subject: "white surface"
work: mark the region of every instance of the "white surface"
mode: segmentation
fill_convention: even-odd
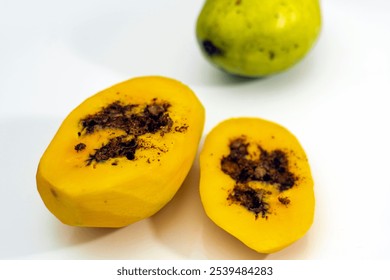
[[[324,25],[319,41],[313,50],[303,61],[287,72],[264,79],[244,81],[232,78],[209,65],[201,55],[195,41],[194,31],[196,19],[203,1],[164,0],[158,1],[52,1],[46,0],[0,1],[0,259],[22,258],[73,259],[387,259],[390,246],[389,120],[390,70],[390,2],[385,0],[322,1]],[[306,236],[288,248],[271,255],[257,254],[214,225],[204,214],[198,195],[198,167],[196,162],[183,186],[172,201],[154,217],[118,230],[74,228],[61,224],[44,206],[36,190],[35,173],[39,159],[63,118],[85,98],[113,84],[132,77],[152,74],[165,75],[185,82],[197,93],[207,110],[205,134],[220,120],[235,116],[257,116],[281,123],[296,135],[308,154],[314,178],[317,203],[315,222]]]

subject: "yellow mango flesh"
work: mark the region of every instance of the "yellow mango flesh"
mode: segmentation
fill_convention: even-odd
[[[87,99],[70,113],[63,122],[41,158],[36,175],[37,187],[43,201],[49,210],[63,223],[76,226],[95,227],[122,227],[153,215],[169,202],[182,184],[193,163],[203,129],[205,114],[203,106],[190,88],[175,80],[156,76],[150,76],[131,79],[108,88]],[[126,110],[126,118],[130,119],[138,114],[140,120],[147,110],[170,120],[166,125],[155,131],[140,133],[132,128],[130,132],[122,127],[131,127],[127,124],[105,127],[103,118],[99,119],[103,124],[95,125],[96,121],[87,121],[89,116],[96,116],[112,104],[121,104],[121,111]],[[115,147],[132,151],[114,156],[105,150],[116,138],[119,144]],[[112,109],[110,117],[114,118],[122,113]],[[136,142],[119,143],[131,138]],[[83,127],[84,123],[89,123],[90,127]],[[164,108],[165,112],[158,112]]]
[[[312,177],[307,157],[296,137],[283,127],[272,122],[256,118],[233,118],[225,121],[216,126],[207,136],[200,157],[201,176],[200,181],[200,193],[203,206],[208,217],[220,227],[254,250],[263,253],[272,253],[282,249],[299,239],[307,232],[313,221],[315,202]],[[293,184],[283,189],[280,185],[262,180],[248,180],[244,183],[237,183],[237,180],[224,171],[222,161],[228,157],[235,139],[241,139],[248,151],[243,160],[247,162],[255,162],[264,154],[272,155],[273,151],[282,151],[287,159],[287,167],[282,171],[287,173],[294,179]],[[252,191],[257,190],[260,194],[266,207],[256,214],[253,209],[255,205],[260,209],[258,201],[250,207],[231,199],[239,192],[234,188],[238,186],[247,185]],[[259,172],[261,176],[269,176],[264,172]]]

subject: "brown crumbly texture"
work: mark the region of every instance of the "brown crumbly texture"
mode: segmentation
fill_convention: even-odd
[[[155,98],[148,105],[132,104],[123,104],[118,101],[113,102],[96,113],[88,115],[80,120],[81,129],[78,133],[79,138],[85,134],[92,134],[99,130],[108,129],[116,129],[124,131],[125,135],[109,139],[108,143],[104,144],[99,148],[95,149],[93,154],[90,154],[86,164],[90,166],[93,162],[100,163],[111,159],[124,157],[129,160],[134,160],[135,156],[136,150],[141,147],[139,136],[149,133],[154,134],[158,133],[162,136],[172,130],[173,122],[168,111],[171,105],[167,102],[159,101]],[[189,126],[184,125],[181,127],[175,127],[175,132],[185,132]],[[74,147],[77,152],[86,148],[81,143]],[[113,162],[112,165],[117,165],[117,162]]]
[[[169,132],[171,129],[173,122],[167,111],[170,106],[168,102],[157,103],[156,99],[153,99],[151,104],[146,105],[144,109],[137,113],[133,109],[141,105],[135,104],[123,105],[118,101],[114,102],[95,114],[86,116],[81,122],[82,127],[86,134],[91,134],[95,131],[101,129],[121,129],[129,135],[139,136],[148,133],[155,133],[159,130]]]
[[[297,179],[295,175],[288,170],[288,161],[286,153],[280,150],[266,151],[260,145],[258,148],[260,152],[260,156],[256,159],[248,159],[248,144],[243,136],[232,140],[229,145],[230,151],[229,155],[225,156],[221,159],[221,170],[235,180],[236,184],[232,192],[228,197],[228,200],[241,205],[250,211],[255,213],[256,219],[260,213],[262,217],[268,218],[266,214],[269,212],[269,205],[265,202],[267,195],[272,194],[262,189],[254,189],[247,184],[253,181],[263,182],[274,186],[280,193],[293,187]],[[289,199],[280,197],[279,200],[282,204],[286,205],[290,203]]]
[[[290,199],[287,197],[278,197],[279,202],[282,203],[282,204],[287,206],[290,202]]]
[[[77,152],[79,152],[85,149],[86,148],[86,144],[82,143],[77,144],[74,148]]]
[[[233,189],[232,193],[229,194],[228,199],[233,202],[237,203],[244,207],[250,211],[255,213],[256,220],[260,213],[263,218],[266,218],[269,208],[269,204],[265,201],[265,197],[273,193],[262,189],[256,189],[252,188],[246,184],[236,184]]]
[[[135,138],[129,139],[122,136],[110,139],[108,143],[104,145],[100,148],[95,150],[94,154],[89,156],[87,163],[89,166],[93,161],[99,162],[103,162],[111,158],[125,157],[129,160],[134,160],[135,156],[135,152],[137,148],[137,142]]]

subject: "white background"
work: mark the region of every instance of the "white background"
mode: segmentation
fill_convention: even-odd
[[[322,1],[323,29],[316,46],[304,60],[289,71],[264,79],[244,80],[230,77],[210,65],[201,55],[195,40],[195,22],[204,1],[164,0],[57,1],[41,0],[0,0],[0,259],[297,259],[387,259],[390,246],[390,152],[389,113],[390,77],[390,2],[385,0]],[[60,223],[44,206],[36,190],[35,173],[39,159],[63,119],[75,106],[94,93],[123,80],[140,75],[163,75],[183,81],[195,91],[207,110],[206,133],[221,120],[235,116],[256,116],[280,123],[296,135],[305,149],[312,167],[317,204],[314,224],[305,237],[278,253],[265,255],[254,252],[213,224],[206,216],[201,205],[198,192],[199,169],[197,160],[184,184],[173,200],[155,216],[121,229],[94,229],[69,227]]]

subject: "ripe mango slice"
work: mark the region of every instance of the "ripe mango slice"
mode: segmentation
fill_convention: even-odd
[[[67,116],[41,158],[36,175],[37,187],[43,201],[49,210],[63,223],[75,226],[96,227],[122,227],[153,215],[169,202],[182,184],[193,163],[203,129],[205,116],[204,108],[191,89],[179,82],[169,78],[153,76],[135,78],[118,84],[100,92],[84,101]]]
[[[220,227],[256,251],[263,253],[272,253],[282,249],[299,239],[307,232],[313,221],[315,206],[314,185],[307,157],[302,147],[294,135],[282,126],[272,122],[256,118],[233,118],[222,122],[218,125],[207,135],[200,157],[200,195],[206,214]]]

